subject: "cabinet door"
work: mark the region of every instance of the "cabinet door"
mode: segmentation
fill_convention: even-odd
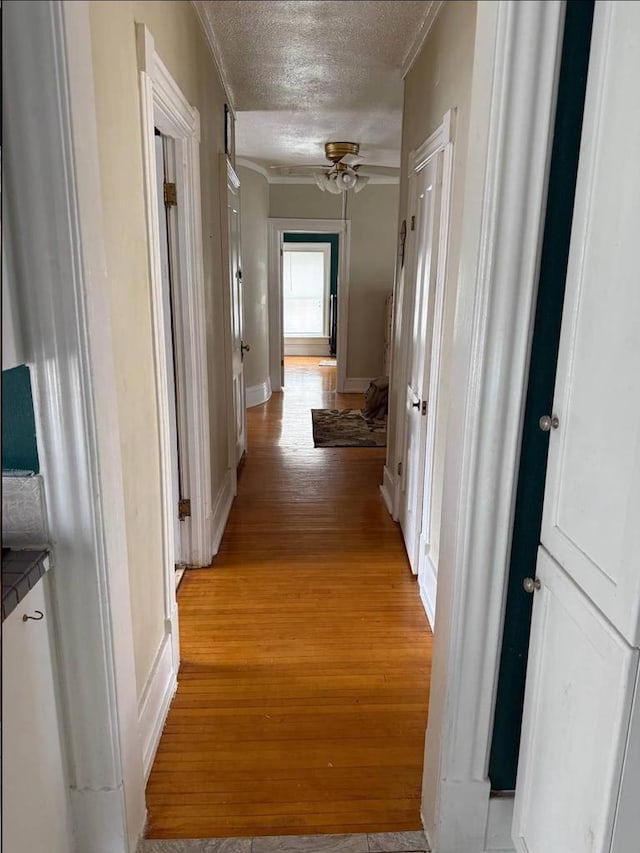
[[[596,3],[553,412],[559,422],[552,424],[537,578],[541,587],[535,592],[514,818],[514,842],[519,853],[606,853],[631,849],[624,845],[612,846],[612,831],[619,797],[640,643],[640,282],[638,270],[640,259],[640,112],[637,108],[637,88],[640,77],[640,3]]]
[[[67,788],[63,764],[49,632],[50,626],[49,609],[45,594],[48,577],[44,576],[3,623],[2,664],[2,853],[70,853],[73,849],[69,827]],[[41,621],[22,621],[23,614],[34,614],[37,609],[45,615]]]
[[[551,432],[541,540],[545,547],[634,647],[640,645],[640,161],[640,117],[637,88],[640,77],[640,3],[598,3],[596,5],[582,139],[553,414],[559,418],[559,427]]]
[[[542,586],[536,594],[531,631],[536,640],[530,648],[514,820],[514,842],[519,853],[602,853],[609,850],[638,661],[638,650],[631,648],[600,612],[544,550],[540,549],[537,574]]]

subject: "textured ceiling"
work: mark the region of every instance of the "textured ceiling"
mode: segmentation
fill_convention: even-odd
[[[266,165],[323,163],[325,140],[359,141],[366,165],[399,167],[402,99],[402,67],[432,3],[407,0],[372,2],[365,0],[267,0],[258,3],[253,0],[206,0],[198,4],[208,26],[236,112],[236,154]]]

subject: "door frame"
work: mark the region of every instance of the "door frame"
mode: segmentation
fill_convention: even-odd
[[[282,390],[283,384],[283,319],[282,258],[281,249],[285,232],[338,234],[340,238],[338,265],[338,309],[337,323],[338,329],[336,351],[337,372],[336,379],[338,392],[344,392],[347,380],[346,367],[348,338],[349,284],[351,227],[350,220],[336,219],[268,218],[269,250],[269,342],[271,387],[274,392]]]
[[[169,320],[165,316],[162,298],[162,283],[155,159],[155,127],[174,141],[176,170],[178,261],[173,287],[176,313],[174,330],[178,395],[177,419],[183,457],[181,461],[185,492],[191,500],[191,517],[183,520],[182,557],[190,566],[208,566],[213,553],[212,536],[210,439],[205,300],[202,249],[199,146],[200,138],[200,119],[198,111],[189,104],[156,51],[153,37],[145,24],[135,24],[139,74],[145,202],[152,303],[155,384],[158,401],[157,422],[159,440],[163,517],[163,552],[165,583],[165,617],[174,623],[174,668],[179,665],[173,534],[173,519],[177,509],[173,504],[170,428],[169,423],[169,388],[167,380],[166,337]]]
[[[102,209],[102,196],[88,0],[46,0],[37,4],[11,4],[2,11],[5,33],[12,31],[3,52],[4,81],[12,95],[4,100],[3,166],[7,192],[2,195],[16,234],[29,234],[28,245],[21,244],[14,260],[22,282],[16,307],[22,320],[25,359],[30,365],[39,426],[38,445],[41,472],[47,481],[47,516],[56,558],[51,577],[56,663],[60,673],[61,728],[68,775],[75,848],[134,852],[144,829],[146,817],[142,748],[138,712],[121,453]],[[10,193],[11,180],[20,192]]]
[[[422,819],[433,849],[441,853],[511,849],[512,798],[491,798],[488,770],[522,428],[544,218],[565,7],[561,0],[536,5],[507,0],[498,4],[478,3],[465,183],[465,198],[450,381],[453,394],[448,414],[435,631],[430,700],[423,779]]]

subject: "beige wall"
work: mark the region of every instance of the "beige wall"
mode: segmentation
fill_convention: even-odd
[[[416,61],[405,80],[402,155],[402,177],[400,189],[400,221],[406,217],[408,222],[412,212],[407,209],[407,173],[409,153],[420,145],[440,124],[447,110],[456,107],[454,149],[453,183],[445,296],[443,343],[439,391],[434,474],[433,519],[435,534],[432,544],[436,566],[439,549],[439,527],[442,493],[442,480],[446,431],[446,416],[449,399],[449,377],[460,248],[469,117],[475,34],[476,0],[457,0],[445,3]],[[394,389],[391,405],[396,406],[398,389]]]
[[[140,108],[134,22],[145,22],[154,38],[156,49],[189,102],[199,110],[201,121],[201,170],[204,270],[207,299],[207,333],[211,400],[216,402],[211,413],[213,495],[217,492],[226,471],[226,425],[224,400],[221,251],[218,192],[218,154],[223,148],[224,94],[193,8],[188,2],[126,2],[91,2],[90,11],[107,265],[110,293],[126,510],[127,538],[138,695],[142,694],[164,633],[160,476],[154,380],[150,292],[143,187]]]
[[[267,382],[269,375],[268,271],[268,241],[269,185],[265,177],[252,169],[239,166],[237,170],[240,182],[242,261],[244,298],[244,337],[251,347],[244,360],[245,381],[248,388]]]
[[[393,288],[398,204],[398,184],[369,184],[360,193],[348,193],[346,217],[351,221],[351,257],[349,281],[349,309],[348,344],[346,374],[348,378],[374,378],[382,373],[385,324],[384,304],[386,296]],[[270,216],[280,218],[342,218],[342,197],[322,192],[313,184],[271,184],[270,189]]]

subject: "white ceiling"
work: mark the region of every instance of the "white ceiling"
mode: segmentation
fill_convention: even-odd
[[[402,72],[423,36],[429,15],[435,5],[431,0],[251,0],[203,0],[195,3],[207,31],[236,113],[236,153],[263,165],[286,164],[292,166],[325,162],[323,143],[330,140],[359,142],[365,165],[398,168],[400,160],[402,94]]]

